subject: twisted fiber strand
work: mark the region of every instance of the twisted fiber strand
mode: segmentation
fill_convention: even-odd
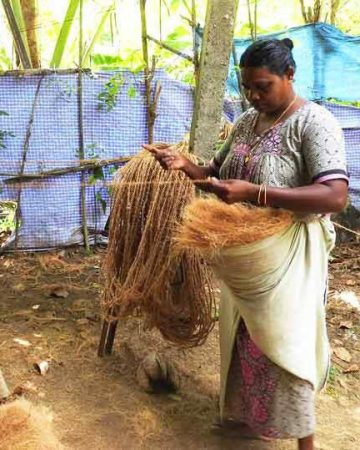
[[[196,251],[188,249],[174,255],[171,250],[173,233],[181,219],[185,206],[194,199],[194,184],[180,171],[164,171],[151,155],[141,151],[140,157],[132,160],[118,172],[114,189],[108,251],[104,262],[105,288],[102,304],[105,313],[110,310],[118,317],[133,315],[141,315],[149,327],[157,327],[166,339],[181,346],[193,346],[202,344],[215,324],[212,318],[215,308],[215,300],[210,271]],[[195,158],[187,153],[185,144],[179,144],[176,149],[195,161]]]

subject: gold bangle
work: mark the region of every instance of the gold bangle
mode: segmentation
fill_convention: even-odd
[[[262,183],[259,188],[257,199],[257,203],[260,207],[261,205],[261,194],[264,187],[264,184]]]

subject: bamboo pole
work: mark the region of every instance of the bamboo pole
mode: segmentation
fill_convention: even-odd
[[[28,69],[32,68],[31,60],[30,60],[25,43],[22,36],[13,11],[9,0],[2,0],[3,7],[9,23],[10,28],[12,32],[17,52],[22,65],[24,69]]]
[[[31,112],[27,129],[24,143],[21,164],[19,174],[21,177],[24,173],[27,157],[27,153],[29,148],[35,114],[36,107],[38,102],[39,95],[42,81],[43,81],[44,77],[42,76],[39,81],[36,90],[34,98]],[[15,249],[17,249],[19,233],[20,226],[21,212],[21,203],[22,185],[21,183],[17,192],[17,207],[15,217]]]
[[[37,15],[36,0],[20,0],[21,7],[25,24],[28,46],[30,54],[31,63],[33,68],[39,68],[41,65],[41,60],[38,48],[37,31]]]
[[[82,70],[83,54],[83,0],[80,0],[79,9],[80,7],[79,22],[79,68],[80,70],[78,74],[78,117],[79,139],[79,158],[83,160],[85,157],[84,132],[83,121],[83,74]],[[84,242],[84,246],[87,252],[90,252],[89,235],[87,223],[86,193],[85,179],[86,175],[82,170],[81,175],[81,181],[80,192],[82,227]]]
[[[86,69],[72,68],[70,69],[34,69],[18,70],[14,70],[0,71],[0,77],[5,76],[27,77],[28,76],[48,75],[57,74],[61,75],[70,74],[77,74],[81,71],[84,74],[91,75],[91,69]]]
[[[99,160],[86,160],[82,162],[79,166],[73,166],[55,169],[53,169],[39,173],[29,174],[25,174],[18,176],[12,176],[2,181],[5,184],[12,184],[20,182],[29,182],[37,180],[41,180],[49,178],[56,177],[64,175],[71,173],[77,173],[77,172],[93,170],[97,168],[104,167],[114,164],[126,163],[132,159],[132,157],[120,157],[116,158],[107,159]],[[11,176],[6,174],[0,173],[0,176]]]
[[[194,52],[193,59],[194,65],[195,87],[195,94],[199,81],[200,62],[199,53],[199,48],[198,41],[199,37],[197,35],[197,19],[196,4],[196,0],[192,0],[191,11],[192,30],[193,36],[193,54]]]
[[[141,27],[142,33],[142,47],[143,57],[145,65],[144,69],[145,85],[145,92],[147,111],[148,137],[148,143],[153,143],[153,128],[150,126],[151,122],[151,80],[152,76],[151,71],[149,64],[149,56],[148,47],[147,32],[146,9],[146,0],[140,0]]]

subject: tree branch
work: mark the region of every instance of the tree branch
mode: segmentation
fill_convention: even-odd
[[[162,48],[171,52],[193,63],[194,63],[194,61],[193,57],[190,56],[176,49],[175,49],[167,44],[151,36],[147,35],[147,39],[154,42],[155,43]]]

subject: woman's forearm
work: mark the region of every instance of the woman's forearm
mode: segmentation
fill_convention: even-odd
[[[341,180],[333,180],[327,184],[315,184],[307,186],[294,188],[286,188],[266,187],[266,204],[270,206],[278,207],[294,211],[312,213],[320,213],[318,214],[339,212],[345,207],[347,199],[347,185],[345,181]],[[260,186],[253,185],[251,196],[251,201],[258,202]],[[260,203],[265,204],[265,188],[263,187],[260,197]]]
[[[202,180],[208,178],[208,177],[213,175],[213,172],[210,166],[199,166],[193,163],[189,160],[188,159],[184,166],[181,170],[190,178],[193,180]]]

